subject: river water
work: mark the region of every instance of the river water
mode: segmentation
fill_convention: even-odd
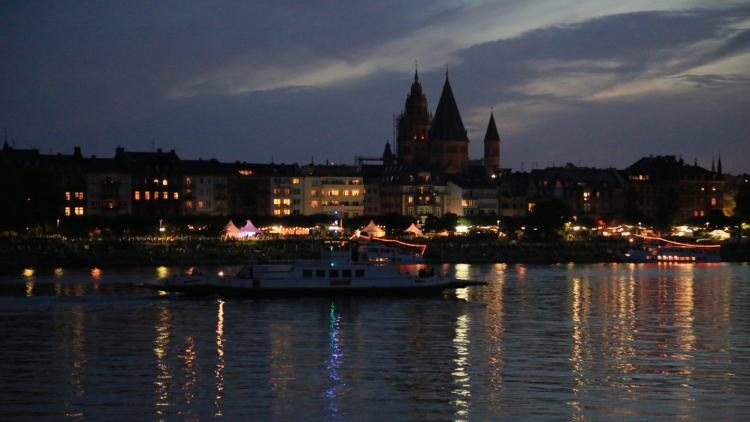
[[[0,420],[18,420],[86,417],[117,420],[202,419],[221,415],[233,420],[492,420],[503,419],[554,420],[746,420],[750,415],[750,266],[734,264],[694,265],[575,264],[550,266],[462,264],[446,267],[459,278],[489,281],[489,286],[468,288],[432,298],[334,298],[244,299],[192,298],[159,294],[132,287],[130,283],[168,276],[179,268],[100,269],[39,271],[29,268],[21,274],[0,276]]]

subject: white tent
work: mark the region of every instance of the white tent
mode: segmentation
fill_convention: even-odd
[[[240,229],[239,230],[239,236],[243,238],[253,237],[257,234],[259,230],[253,224],[250,220],[246,220],[246,222],[244,226]]]
[[[379,238],[385,236],[385,231],[381,228],[376,225],[372,219],[369,224],[364,228],[360,232],[361,234],[373,237]]]
[[[728,239],[731,235],[727,232],[723,230],[718,229],[710,232],[707,234],[713,239],[722,241]]]
[[[423,237],[423,233],[413,222],[408,228],[404,230],[407,234],[408,233],[412,234],[418,237]]]
[[[224,237],[227,238],[238,238],[240,235],[240,229],[236,227],[236,225],[230,220],[227,224],[224,229]]]

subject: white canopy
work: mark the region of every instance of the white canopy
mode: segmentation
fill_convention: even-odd
[[[361,234],[365,234],[372,237],[381,237],[385,236],[385,231],[381,228],[376,225],[372,219],[369,224],[359,232],[363,233]]]
[[[413,222],[408,228],[404,230],[406,233],[410,233],[414,235],[419,237],[423,236],[423,233]]]
[[[246,220],[246,222],[244,226],[240,229],[239,230],[239,235],[242,237],[251,237],[255,235],[259,230],[253,224],[250,220]]]
[[[224,236],[227,238],[235,238],[239,237],[240,233],[240,229],[236,227],[236,225],[230,220],[227,224],[224,229]]]

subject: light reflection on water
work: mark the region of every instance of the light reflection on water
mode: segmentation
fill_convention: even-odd
[[[5,419],[56,418],[62,416],[117,417],[127,414],[136,419],[196,419],[222,415],[229,418],[357,420],[375,414],[380,419],[424,419],[480,420],[506,418],[593,420],[603,419],[707,419],[719,415],[726,419],[742,419],[750,413],[750,265],[683,265],[671,266],[619,264],[535,266],[531,265],[463,265],[446,267],[458,278],[490,281],[488,287],[460,289],[441,297],[409,298],[194,299],[139,290],[129,284],[181,272],[181,268],[30,270],[0,281],[0,330],[4,338],[0,353],[0,397]]]

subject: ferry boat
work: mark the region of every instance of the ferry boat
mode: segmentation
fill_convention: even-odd
[[[710,263],[721,262],[720,249],[720,245],[712,245],[690,244],[660,238],[645,236],[636,236],[652,243],[639,247],[632,246],[625,255],[625,261],[629,262],[644,263]]]
[[[206,274],[193,269],[185,274],[141,285],[156,290],[197,295],[215,294],[231,296],[239,295],[250,296],[283,295],[340,295],[363,294],[369,295],[390,294],[434,294],[446,290],[487,284],[480,281],[456,280],[420,265],[398,265],[394,262],[371,260],[372,255],[363,254],[359,246],[355,244],[344,250],[326,249],[321,252],[321,259],[266,262],[250,262],[234,275],[227,275],[222,272],[215,274]],[[390,257],[396,252],[382,252]]]

